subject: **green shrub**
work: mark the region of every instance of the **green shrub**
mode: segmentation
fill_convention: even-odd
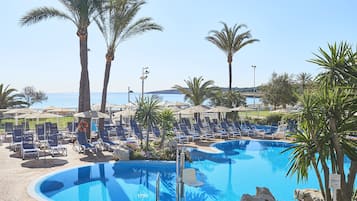
[[[266,123],[269,124],[278,124],[279,120],[280,122],[282,118],[282,114],[270,114],[270,115],[266,117]]]
[[[131,150],[129,154],[130,160],[145,160],[146,158],[142,152],[140,151],[135,151]]]

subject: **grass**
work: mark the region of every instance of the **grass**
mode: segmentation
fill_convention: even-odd
[[[270,110],[265,110],[261,111],[251,111],[243,112],[239,112],[239,116],[243,118],[247,117],[252,118],[266,118],[266,117],[271,115],[274,114],[281,114],[281,113],[269,111]]]

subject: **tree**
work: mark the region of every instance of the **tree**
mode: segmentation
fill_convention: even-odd
[[[352,199],[354,186],[357,170],[357,142],[348,138],[349,132],[356,132],[357,118],[355,115],[357,112],[357,105],[356,80],[357,70],[355,62],[357,58],[356,54],[348,44],[342,43],[335,45],[328,45],[329,52],[319,48],[321,55],[313,54],[317,57],[308,61],[317,64],[325,70],[317,76],[317,83],[319,87],[315,93],[310,92],[304,95],[303,106],[303,111],[300,117],[301,121],[299,123],[301,131],[295,136],[299,143],[292,148],[293,152],[292,163],[289,173],[300,172],[303,177],[307,178],[307,172],[303,170],[312,164],[320,163],[322,168],[323,178],[315,169],[315,172],[319,179],[320,188],[325,200],[330,201],[332,200],[329,178],[330,174],[336,174],[340,175],[341,181],[341,188],[337,193],[337,201],[347,201]],[[307,151],[300,151],[299,146],[310,145]],[[307,136],[305,140],[300,140],[303,134]],[[318,158],[311,157],[318,154]],[[345,167],[349,162],[349,168]],[[300,161],[305,160],[304,164]]]
[[[14,108],[19,107],[23,107],[27,105],[27,103],[21,99],[23,99],[23,96],[20,94],[15,93],[17,90],[13,88],[10,88],[10,85],[4,86],[4,84],[0,84],[0,109]]]
[[[301,91],[299,92],[304,93],[305,89],[311,85],[312,83],[312,75],[308,73],[304,72],[303,72],[297,75],[297,81],[300,86]]]
[[[353,187],[357,171],[357,150],[355,149],[357,143],[346,138],[348,132],[356,131],[357,119],[354,115],[357,111],[357,67],[356,63],[357,57],[357,52],[352,50],[352,46],[342,41],[338,46],[336,42],[332,45],[328,43],[328,52],[319,47],[320,55],[314,54],[316,58],[309,60],[309,61],[318,65],[325,70],[317,76],[317,80],[321,93],[321,107],[324,112],[325,131],[328,136],[330,149],[330,156],[332,167],[332,173],[338,173],[341,177],[341,189],[337,196],[339,201],[351,200],[353,193]],[[345,155],[351,160],[349,169],[349,173],[346,178],[344,167]]]
[[[262,90],[263,94],[262,101],[267,104],[270,104],[274,106],[275,110],[277,106],[281,105],[285,108],[287,104],[294,104],[297,102],[297,98],[295,94],[294,93],[292,81],[286,73],[282,75],[279,75],[275,73],[273,73],[271,79],[268,84],[262,86]]]
[[[193,79],[185,80],[185,82],[187,86],[187,88],[179,85],[175,85],[173,88],[177,89],[180,93],[184,94],[184,98],[185,102],[187,100],[192,104],[196,106],[196,105],[200,105],[202,104],[211,97],[212,97],[214,92],[218,90],[218,88],[214,86],[214,82],[213,80],[209,80],[204,82],[204,80],[201,75],[200,77],[194,77]]]
[[[101,8],[103,0],[59,0],[60,3],[64,5],[68,12],[61,11],[55,8],[49,7],[43,7],[34,9],[29,12],[21,18],[20,22],[21,26],[34,24],[47,19],[51,18],[55,18],[67,20],[71,22],[75,25],[77,29],[76,33],[79,38],[80,48],[80,55],[81,71],[79,92],[78,111],[81,112],[86,111],[91,109],[90,98],[90,92],[88,70],[88,49],[87,45],[88,33],[87,29],[90,24],[91,20],[96,16],[98,12]]]
[[[28,86],[24,88],[22,93],[21,93],[26,101],[28,106],[30,107],[31,106],[35,103],[41,103],[43,101],[47,100],[48,98],[45,93],[39,90],[40,91],[36,91],[36,89],[34,87]]]
[[[324,88],[339,86],[348,86],[356,89],[357,85],[357,66],[356,62],[357,52],[352,50],[352,46],[345,42],[341,42],[338,46],[337,43],[332,44],[328,44],[328,48],[329,52],[319,47],[320,54],[314,53],[314,55],[316,58],[308,60],[310,62],[318,65],[323,68],[323,72],[319,74],[316,78],[318,82],[323,84]]]
[[[212,105],[217,106],[223,106],[231,108],[233,107],[237,107],[241,105],[246,105],[245,97],[240,94],[239,91],[225,91],[219,90],[215,93],[214,92],[213,97],[210,98],[211,102]]]
[[[104,38],[107,47],[107,51],[105,56],[106,60],[101,104],[101,112],[105,112],[107,96],[107,90],[110,76],[111,64],[114,59],[116,49],[120,43],[136,35],[152,30],[163,30],[160,26],[152,22],[152,18],[141,18],[134,21],[134,18],[137,14],[140,9],[145,3],[145,1],[137,0],[109,0],[104,7],[104,11],[99,14],[95,21]],[[99,123],[99,129],[103,130],[104,124],[104,118]]]
[[[163,131],[163,133],[161,136],[160,148],[164,148],[163,147],[165,140],[166,136],[170,133],[167,132],[170,131],[173,129],[173,124],[175,120],[175,118],[173,112],[169,109],[163,109],[159,114],[160,121],[160,125]]]
[[[137,99],[137,102],[138,108],[135,114],[135,119],[145,128],[147,128],[146,142],[146,146],[145,151],[146,151],[146,155],[148,154],[149,138],[149,132],[151,127],[158,124],[160,119],[159,116],[159,111],[160,107],[159,104],[160,100],[154,96],[150,96],[152,97],[145,97],[142,102],[142,99]]]
[[[229,71],[229,89],[231,92],[232,84],[232,63],[234,54],[240,50],[240,49],[249,44],[259,41],[258,39],[250,39],[252,38],[251,34],[249,30],[242,33],[238,32],[243,28],[247,28],[247,26],[243,24],[238,25],[236,24],[232,27],[228,27],[226,23],[222,22],[221,23],[223,24],[223,28],[221,31],[213,30],[208,33],[213,35],[207,36],[206,39],[215,45],[220,49],[227,55],[227,59]]]

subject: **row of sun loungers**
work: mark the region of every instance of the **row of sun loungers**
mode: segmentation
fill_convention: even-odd
[[[49,151],[52,156],[59,154],[63,155],[67,155],[67,149],[59,143],[59,136],[58,132],[49,133],[46,137],[43,131],[42,127],[38,126],[35,132],[31,131],[25,131],[20,128],[13,129],[10,134],[12,135],[12,140],[10,145],[10,149],[14,151],[19,151],[21,155],[22,159],[24,159],[29,156],[31,156],[35,158],[39,158],[41,149]]]

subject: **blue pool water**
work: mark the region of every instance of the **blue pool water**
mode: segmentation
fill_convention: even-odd
[[[186,201],[217,201],[240,200],[243,193],[255,194],[256,187],[268,187],[278,201],[293,201],[293,191],[297,188],[319,188],[312,170],[310,174],[309,181],[298,185],[295,177],[286,177],[288,153],[280,154],[282,150],[291,145],[287,143],[270,141],[238,140],[213,145],[223,151],[218,154],[210,154],[195,150],[191,152],[192,163],[186,163],[186,167],[194,167],[197,171],[197,179],[204,182],[203,186],[197,188],[191,187],[185,187]],[[155,200],[155,182],[158,172],[160,176],[160,200],[167,201],[175,201],[176,179],[175,162],[141,161],[126,161],[128,162],[103,163],[66,170],[43,178],[35,185],[35,190],[43,199],[60,200],[73,200],[113,201],[117,200],[124,201]]]

